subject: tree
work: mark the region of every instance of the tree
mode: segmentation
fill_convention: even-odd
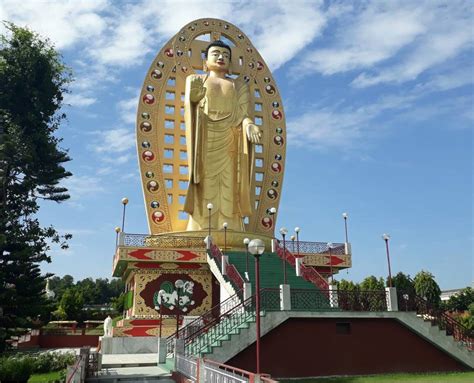
[[[471,287],[467,287],[462,289],[459,294],[456,294],[450,297],[450,298],[446,304],[446,309],[453,311],[464,311],[469,310],[469,306],[474,303],[474,291]]]
[[[414,285],[416,294],[422,297],[428,301],[431,305],[435,307],[439,307],[441,300],[440,295],[441,291],[432,274],[429,272],[422,270],[415,276],[414,281]]]
[[[361,290],[371,290],[378,291],[382,290],[382,292],[385,288],[385,286],[383,278],[381,278],[377,279],[374,275],[367,277],[361,282],[360,287]]]
[[[28,29],[19,28],[10,23],[5,23],[7,30],[6,35],[0,35],[0,309],[0,351],[5,347],[5,340],[18,329],[29,327],[31,320],[40,315],[47,306],[43,291],[47,275],[41,275],[39,263],[52,261],[47,254],[50,243],[58,243],[64,248],[69,235],[62,236],[52,227],[42,227],[36,217],[39,208],[38,199],[60,202],[69,198],[66,188],[60,186],[61,180],[71,175],[62,165],[70,160],[66,151],[59,146],[61,140],[54,135],[65,115],[59,113],[66,86],[71,78],[59,55],[50,44]]]
[[[81,292],[75,288],[68,288],[62,296],[58,309],[52,314],[59,319],[79,320],[81,318],[81,314],[84,304],[84,299]]]
[[[392,286],[397,288],[397,292],[403,294],[407,294],[412,297],[414,295],[415,291],[414,283],[411,279],[409,275],[404,274],[403,272],[399,272],[394,276],[392,278]]]

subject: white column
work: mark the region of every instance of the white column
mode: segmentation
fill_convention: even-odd
[[[386,287],[385,289],[386,293],[387,307],[387,311],[399,311],[398,309],[398,305],[397,292],[395,287]]]
[[[296,276],[301,276],[301,266],[303,262],[304,257],[296,257],[295,268],[296,272]]]
[[[124,243],[125,233],[121,232],[119,234],[119,243],[118,241],[119,246],[124,246]]]
[[[283,311],[287,311],[291,310],[291,300],[290,285],[286,284],[281,284],[280,287],[280,310]]]
[[[167,349],[167,339],[162,337],[161,338],[157,338],[158,340],[158,361],[157,359],[158,364],[162,364],[166,363]]]
[[[227,255],[223,255],[222,258],[222,269],[221,271],[222,275],[226,275],[227,274],[226,271],[227,266],[228,262],[228,257]]]
[[[245,285],[243,287],[244,291],[244,302],[252,296],[252,290],[251,283],[247,283],[249,282],[243,284]]]
[[[345,255],[350,255],[351,253],[351,243],[347,242],[345,244]]]
[[[330,307],[333,308],[338,308],[338,290],[336,285],[329,284],[329,291]]]

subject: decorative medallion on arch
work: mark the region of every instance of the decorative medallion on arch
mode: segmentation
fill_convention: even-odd
[[[285,166],[286,140],[285,116],[279,91],[270,71],[262,57],[246,35],[237,27],[225,21],[216,19],[200,19],[187,24],[172,38],[167,42],[152,62],[144,81],[140,96],[136,126],[137,146],[146,210],[151,234],[185,231],[188,217],[183,210],[188,183],[188,165],[184,118],[184,97],[186,77],[191,74],[202,73],[204,52],[210,42],[220,39],[232,47],[232,78],[240,76],[249,84],[250,92],[251,118],[263,131],[260,144],[255,145],[254,177],[252,187],[254,214],[245,220],[245,231],[253,233],[261,233],[269,236],[273,235],[276,217],[270,213],[272,206],[278,210]]]

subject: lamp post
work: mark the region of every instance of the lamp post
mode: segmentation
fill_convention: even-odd
[[[224,248],[223,255],[226,255],[226,251],[227,245],[226,246],[227,238],[227,231],[228,223],[226,222],[223,223],[224,235]]]
[[[176,316],[176,339],[179,339],[179,319],[180,299],[180,291],[183,286],[184,286],[184,282],[181,280],[179,279],[175,281],[175,285],[177,293]]]
[[[342,216],[344,220],[345,232],[345,242],[348,243],[348,230],[347,225],[348,213],[344,212],[343,214],[342,212]]]
[[[127,205],[129,201],[128,198],[124,197],[125,198],[122,198],[121,202],[123,205],[122,223],[122,226],[121,231],[124,232],[125,217],[126,209],[126,205]]]
[[[208,232],[209,240],[210,242],[211,234],[211,213],[213,208],[213,204],[212,203],[208,203],[207,205],[209,222]]]
[[[332,261],[332,253],[333,243],[329,242],[327,245],[329,253],[329,261],[330,269],[331,285],[333,285],[333,278]]]
[[[250,239],[248,238],[244,238],[243,243],[245,245],[246,251],[246,270],[245,274],[247,281],[250,281],[249,276],[249,272],[248,274],[249,268],[249,256],[248,258],[249,251],[249,247]]]
[[[283,239],[283,278],[283,284],[285,284],[285,286],[287,282],[286,273],[286,242],[285,238],[288,231],[285,227],[282,227],[280,230],[280,234],[282,235]]]
[[[256,299],[255,304],[256,302],[256,373],[259,374],[260,372],[260,277],[259,260],[260,256],[264,253],[265,247],[264,242],[260,239],[254,239],[249,242],[248,248],[250,252],[255,258],[255,271],[256,289],[256,293],[255,295]]]
[[[121,231],[121,228],[117,226],[116,228],[115,226],[116,238],[116,245],[115,243],[116,248],[117,248],[119,240],[119,235]]]
[[[299,228],[301,227],[295,227],[295,229],[294,229],[296,234],[297,248],[297,254],[298,258],[300,256],[299,243],[299,233],[301,229]]]
[[[293,235],[291,235],[290,238],[292,242],[292,251],[294,254],[295,250],[295,241],[296,237]]]
[[[388,274],[389,272],[388,278],[389,286],[391,289],[392,285],[391,268],[390,262],[389,247],[389,242],[390,238],[391,238],[389,234],[384,233],[382,236],[382,237],[385,242],[386,247],[386,251],[388,266]]]

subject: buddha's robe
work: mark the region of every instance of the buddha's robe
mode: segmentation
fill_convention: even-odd
[[[249,118],[249,87],[243,81],[228,79],[215,79],[199,75],[192,75],[187,77],[185,95],[185,114],[186,138],[189,173],[189,184],[184,209],[190,215],[187,230],[200,230],[209,228],[209,212],[206,205],[212,202],[211,219],[211,228],[220,230],[226,221],[230,230],[244,231],[243,218],[252,214],[250,193],[252,184],[253,150],[242,124],[245,118]],[[204,79],[206,94],[199,102],[193,103],[190,99],[190,84],[192,76],[199,76]]]

